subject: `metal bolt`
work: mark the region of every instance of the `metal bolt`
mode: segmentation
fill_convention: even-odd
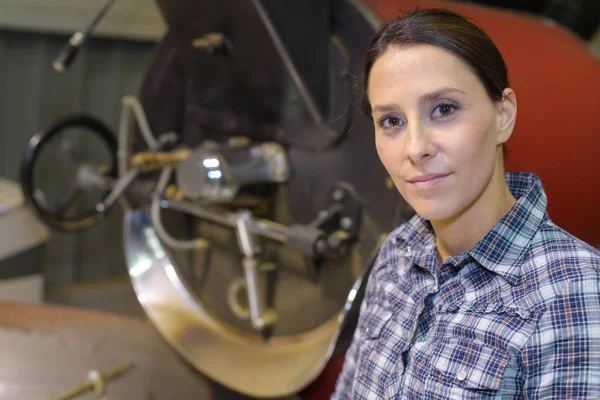
[[[88,377],[89,381],[93,384],[94,390],[95,392],[100,393],[104,393],[106,389],[106,384],[105,379],[102,373],[97,370],[93,370],[88,372]]]
[[[333,194],[333,197],[335,201],[340,201],[344,198],[344,194],[343,190],[339,189],[337,190],[335,190]]]
[[[321,239],[316,242],[315,249],[318,254],[321,254],[325,252],[327,247],[327,246],[326,242],[322,239]]]
[[[334,234],[328,237],[327,241],[330,247],[337,249],[340,245],[341,244],[341,240]]]
[[[341,225],[343,229],[348,230],[352,227],[353,223],[352,219],[348,217],[344,217],[341,221]]]
[[[209,33],[201,37],[195,39],[191,42],[191,46],[196,49],[201,49],[205,51],[210,54],[218,54],[226,56],[231,54],[233,51],[233,46],[231,42],[223,34],[219,33]]]
[[[276,270],[277,266],[275,263],[271,262],[266,262],[259,265],[259,271],[262,272],[267,273]]]
[[[247,147],[251,144],[251,140],[249,137],[243,136],[234,136],[229,138],[227,142],[228,146],[236,148],[243,148]]]

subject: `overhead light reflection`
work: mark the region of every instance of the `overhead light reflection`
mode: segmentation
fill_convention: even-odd
[[[150,260],[146,259],[141,259],[134,265],[130,268],[129,269],[129,275],[134,278],[140,276],[150,269],[152,267],[152,263]]]
[[[221,171],[217,170],[213,170],[215,171],[209,171],[208,173],[208,177],[211,179],[218,179],[222,177],[222,175]]]
[[[347,311],[351,309],[353,302],[357,294],[357,290],[356,289],[352,289],[349,293],[344,307]]]
[[[219,166],[220,165],[220,161],[216,158],[207,158],[209,159],[205,159],[203,162],[204,167],[209,168],[215,168]]]
[[[176,272],[171,264],[169,264],[165,266],[165,271],[170,281],[174,283],[178,281],[177,273]]]

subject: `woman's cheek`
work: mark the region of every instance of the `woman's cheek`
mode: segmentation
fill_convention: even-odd
[[[380,137],[383,135],[377,134],[376,139],[376,150],[380,159],[380,160],[388,172],[392,177],[394,176],[393,172],[394,158],[394,150],[393,145],[390,141],[385,139],[385,137]]]

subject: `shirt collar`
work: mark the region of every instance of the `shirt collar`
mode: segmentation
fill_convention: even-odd
[[[501,276],[514,285],[520,280],[522,259],[541,223],[549,218],[546,212],[547,198],[542,186],[541,180],[533,173],[506,173],[506,178],[509,189],[517,201],[508,213],[469,251],[450,257],[447,261],[457,266],[470,256],[485,268]],[[436,263],[431,261],[436,260],[432,253],[436,253],[435,248],[435,233],[429,221],[416,215],[393,233],[396,242],[412,261],[433,273]]]

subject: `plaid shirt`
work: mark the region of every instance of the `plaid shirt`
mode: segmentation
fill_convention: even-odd
[[[440,265],[435,245],[435,236],[430,224],[417,216],[392,232],[384,244],[369,279],[358,323],[333,399],[570,399],[600,398],[600,252],[572,236],[552,223],[546,212],[547,201],[539,177],[526,173],[507,173],[507,183],[517,202],[492,230],[469,251],[452,256]]]

